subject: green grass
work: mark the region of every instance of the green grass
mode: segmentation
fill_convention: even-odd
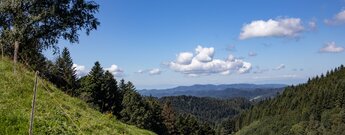
[[[77,98],[71,97],[62,92],[49,82],[39,79],[39,83],[37,91],[37,96],[35,112],[34,127],[34,134],[94,134],[122,134],[123,131],[127,135],[149,135],[154,133],[149,131],[137,128],[137,127],[124,124],[112,117],[112,114],[103,114],[91,108],[83,101]],[[29,128],[29,123],[34,83],[34,73],[25,69],[22,65],[19,64],[17,70],[16,74],[13,74],[13,64],[8,60],[0,60],[0,135],[23,134],[28,134]]]

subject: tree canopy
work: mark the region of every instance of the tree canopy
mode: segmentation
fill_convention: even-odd
[[[93,1],[77,0],[1,0],[0,5],[0,35],[2,44],[5,44],[6,50],[14,50],[14,59],[16,62],[16,55],[19,50],[19,44],[26,46],[26,50],[44,49],[51,48],[57,49],[56,45],[60,39],[64,39],[72,43],[78,42],[79,38],[78,31],[83,30],[88,34],[100,24],[95,15],[98,11],[99,7],[100,6]]]

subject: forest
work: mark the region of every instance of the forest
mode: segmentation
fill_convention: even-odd
[[[235,134],[263,134],[261,135],[270,134],[343,134],[345,125],[345,69],[343,65],[339,66],[339,67],[332,69],[321,75],[309,79],[307,83],[287,87],[282,94],[273,99],[261,101],[261,102],[228,121],[229,125],[233,128],[231,132],[238,132]]]

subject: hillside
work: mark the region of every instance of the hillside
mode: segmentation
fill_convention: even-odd
[[[239,130],[235,135],[246,135],[255,134],[259,135],[278,134],[328,134],[333,135],[344,134],[345,126],[345,69],[343,65],[326,73],[326,75],[321,75],[309,80],[307,83],[296,86],[287,87],[283,93],[275,98],[275,99],[263,101],[235,119],[231,125],[235,131]]]
[[[136,127],[124,124],[118,121],[111,115],[102,114],[99,112],[91,108],[83,101],[79,99],[71,97],[65,94],[48,82],[41,79],[39,79],[36,104],[34,126],[34,134],[119,134],[123,132],[126,134],[137,135],[154,134],[152,132],[140,129]],[[17,74],[13,75],[12,63],[7,60],[0,60],[0,130],[0,134],[28,134],[29,122],[34,82],[34,73],[27,70],[20,65],[17,70]]]
[[[183,114],[191,114],[193,115],[200,120],[203,121],[207,122],[213,125],[218,124],[224,120],[230,118],[231,118],[240,113],[241,110],[247,109],[251,106],[251,102],[250,101],[243,98],[236,98],[223,100],[214,98],[206,97],[181,96],[171,96],[167,97],[163,97],[158,100],[162,103],[170,102],[175,111],[176,111]]]

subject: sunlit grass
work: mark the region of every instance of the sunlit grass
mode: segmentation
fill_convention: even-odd
[[[121,123],[109,114],[103,114],[91,108],[84,102],[77,98],[71,97],[65,94],[48,82],[41,79],[39,79],[39,83],[37,91],[37,96],[35,112],[34,129],[34,134],[119,134],[125,132],[126,135],[137,135],[154,134],[154,133]],[[29,128],[29,122],[34,82],[34,73],[27,70],[21,65],[19,64],[16,71],[16,74],[13,74],[13,64],[7,59],[5,60],[0,60],[0,134],[4,135],[17,134],[28,134]]]

